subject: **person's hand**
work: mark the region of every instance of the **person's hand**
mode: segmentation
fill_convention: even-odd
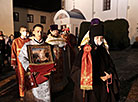
[[[12,66],[12,70],[13,68],[15,71],[16,67],[17,66]]]
[[[55,68],[57,65],[55,62],[54,64]]]
[[[103,72],[107,75],[99,77],[104,81],[105,81],[111,78],[112,76],[112,74],[108,74],[107,72]]]

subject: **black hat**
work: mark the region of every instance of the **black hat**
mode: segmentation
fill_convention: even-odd
[[[97,36],[104,36],[104,26],[101,21],[99,24],[95,25],[91,25],[90,30],[89,37],[90,35],[90,43],[92,44],[94,40],[94,37]]]
[[[103,24],[100,23],[100,24],[93,26],[90,28],[90,33],[91,31],[90,35],[94,37],[95,36],[103,36],[104,32],[104,28]]]
[[[93,18],[91,21],[91,25],[94,25],[92,26],[97,25],[101,23],[100,19],[96,18]]]
[[[54,24],[55,25],[50,25],[50,29],[51,31],[56,30],[58,30],[58,25]]]
[[[91,21],[90,32],[91,32],[90,36],[94,37],[95,36],[103,36],[104,31],[104,27],[101,21],[99,21],[101,20],[97,18],[93,18]]]

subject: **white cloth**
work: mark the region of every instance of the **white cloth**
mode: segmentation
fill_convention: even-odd
[[[81,42],[80,46],[82,46],[88,43],[90,39],[89,35],[89,31],[88,31],[83,38]]]
[[[50,35],[52,34],[49,34],[48,37],[45,42],[51,45],[58,45],[60,47],[66,46],[66,44],[65,40],[61,37],[60,36],[58,37],[54,37]]]
[[[43,100],[40,102],[51,102],[50,99],[50,89],[49,80],[47,80],[47,81],[43,83],[38,85],[38,87],[32,89],[32,92],[34,96],[38,99]],[[39,102],[39,101],[38,100],[38,102]]]
[[[103,38],[102,37],[104,36],[95,36],[94,39],[95,44],[99,46],[103,43]]]
[[[110,54],[109,51],[109,47],[106,40],[101,36],[95,36],[94,39],[95,44],[99,46],[103,43],[106,50],[107,50],[108,54]]]
[[[50,89],[49,80],[47,80],[47,81],[43,83],[38,85],[38,87],[32,89],[32,92],[34,96],[38,99],[43,100],[40,102],[51,102],[50,95]],[[23,67],[25,70],[26,72],[29,65],[29,62],[27,50],[27,45],[40,45],[44,43],[44,41],[40,43],[38,43],[39,41],[32,39],[34,40],[28,41],[30,42],[25,43],[20,52],[18,57],[20,61],[21,62]]]

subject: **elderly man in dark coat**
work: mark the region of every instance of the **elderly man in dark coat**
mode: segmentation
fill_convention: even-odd
[[[74,88],[73,101],[74,102],[116,102],[117,100],[117,96],[119,92],[119,82],[117,74],[115,68],[115,66],[108,51],[107,50],[103,41],[103,26],[99,19],[93,19],[92,21],[92,25],[91,25],[89,34],[90,40],[85,45],[81,46],[81,48],[79,52],[75,62],[73,66],[71,75],[72,79],[75,84]]]

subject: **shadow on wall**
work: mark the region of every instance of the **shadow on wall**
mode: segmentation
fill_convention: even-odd
[[[126,48],[130,46],[130,40],[128,35],[129,33],[128,29],[129,27],[128,21],[124,19],[116,19],[114,20],[107,20],[103,22],[104,27],[104,31],[105,39],[106,39],[109,46],[110,50],[121,50]],[[80,45],[82,39],[86,33],[89,29],[90,25],[90,22],[82,22],[80,26],[80,32],[78,40],[78,45]]]

